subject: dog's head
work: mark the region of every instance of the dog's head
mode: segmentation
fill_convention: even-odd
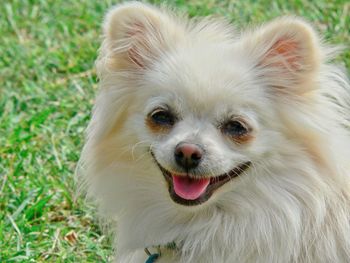
[[[280,18],[255,30],[236,34],[226,22],[209,19],[192,22],[147,5],[136,3],[120,5],[108,13],[104,25],[104,41],[97,65],[101,80],[101,88],[90,127],[88,149],[91,163],[97,174],[110,169],[113,178],[120,178],[121,190],[129,191],[128,185],[136,184],[144,190],[145,196],[160,192],[165,193],[177,204],[188,206],[211,203],[221,199],[229,192],[253,194],[246,189],[268,181],[267,192],[274,188],[270,184],[282,185],[271,175],[277,173],[280,167],[298,165],[297,161],[307,152],[318,152],[309,131],[310,122],[302,117],[305,111],[313,107],[313,90],[317,87],[316,80],[322,57],[318,40],[313,30],[307,23],[295,18]],[[308,145],[303,145],[300,139],[304,134]],[[109,182],[109,187],[117,188]]]

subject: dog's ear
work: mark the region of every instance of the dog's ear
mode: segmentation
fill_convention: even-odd
[[[275,20],[258,29],[243,36],[242,47],[254,61],[254,66],[259,78],[266,84],[271,87],[277,88],[280,92],[303,94],[313,88],[313,83],[315,74],[318,70],[322,60],[322,55],[320,42],[314,29],[307,23],[300,18],[290,17],[282,17]]]
[[[101,49],[101,56],[109,68],[126,69],[143,69],[148,67],[158,57],[167,50],[183,35],[184,31],[179,22],[165,11],[149,5],[138,2],[132,2],[117,6],[108,12],[104,24],[104,43]]]

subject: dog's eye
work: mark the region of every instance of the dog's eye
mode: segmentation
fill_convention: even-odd
[[[176,120],[174,115],[168,110],[163,109],[161,108],[157,108],[159,109],[155,109],[150,115],[151,118],[153,122],[159,125],[162,125],[173,126]]]
[[[239,137],[241,137],[247,135],[249,132],[249,128],[247,128],[246,123],[245,125],[242,121],[236,120],[230,120],[221,126],[221,128],[222,132],[230,136]]]

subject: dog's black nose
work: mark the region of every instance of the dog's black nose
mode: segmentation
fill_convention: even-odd
[[[174,154],[176,162],[178,165],[187,170],[195,168],[198,166],[202,158],[203,154],[203,149],[199,146],[195,144],[183,142],[181,143],[180,143],[176,146]]]

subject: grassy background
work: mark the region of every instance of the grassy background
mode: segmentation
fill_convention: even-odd
[[[98,0],[2,0],[0,6],[0,262],[105,262],[109,260],[111,253],[109,241],[99,230],[93,218],[93,209],[80,200],[74,201],[74,170],[82,146],[84,131],[88,121],[96,87],[96,78],[93,66],[100,40],[100,25],[104,12],[116,1]],[[223,1],[217,0],[177,0],[168,2],[191,15],[200,15],[217,14],[226,16],[238,25],[255,24],[283,14],[298,14],[314,22],[316,26],[331,43],[350,44],[350,3],[346,0],[320,0],[316,1],[302,0]],[[350,67],[350,52],[348,48],[338,60],[348,68]],[[158,3],[163,1],[152,1]]]

